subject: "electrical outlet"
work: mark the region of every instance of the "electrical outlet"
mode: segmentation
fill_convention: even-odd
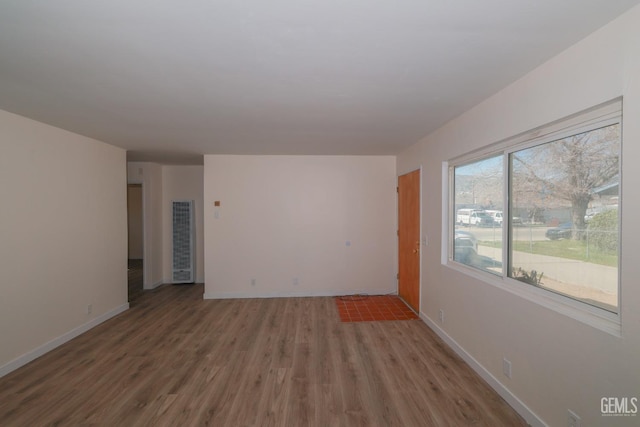
[[[439,312],[438,317],[441,324],[445,323],[444,322],[444,310],[440,309]]]
[[[510,361],[505,358],[503,358],[503,373],[506,377],[511,378],[512,376],[512,366]]]
[[[90,305],[87,305],[86,314],[89,315],[92,313],[92,304],[88,304]]]
[[[299,284],[299,280],[298,278],[294,278],[293,280],[293,284],[294,286],[298,286]]]
[[[567,426],[570,427],[580,427],[581,425],[581,420],[579,416],[576,413],[569,409],[568,411]]]
[[[255,286],[256,284],[256,280],[257,279],[253,278],[251,280],[251,286]]]

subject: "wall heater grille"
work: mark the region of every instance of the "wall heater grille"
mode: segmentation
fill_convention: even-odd
[[[173,283],[193,283],[195,280],[195,259],[194,208],[194,201],[173,201],[173,260],[172,279]]]

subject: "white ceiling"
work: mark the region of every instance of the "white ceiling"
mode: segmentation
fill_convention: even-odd
[[[640,0],[181,0],[1,0],[0,5],[0,108],[128,149],[130,159],[175,163],[202,163],[202,154],[395,154],[621,14]]]

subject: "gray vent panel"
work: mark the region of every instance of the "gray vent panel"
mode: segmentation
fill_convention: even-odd
[[[194,253],[193,201],[173,201],[173,283],[189,283],[194,281]]]

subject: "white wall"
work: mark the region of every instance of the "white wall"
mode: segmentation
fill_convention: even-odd
[[[0,377],[106,319],[128,308],[127,297],[127,267],[126,164],[125,151],[103,143],[6,112],[0,112],[0,249]]]
[[[196,245],[196,283],[204,283],[204,253],[203,188],[204,166],[180,166],[166,165],[162,167],[163,189],[163,269],[164,283],[172,283],[172,200],[194,200]]]
[[[263,156],[240,156],[206,155],[204,168],[205,284],[205,298],[301,295],[336,295],[363,292],[374,294],[396,291],[396,186],[395,159],[391,157]],[[214,206],[215,200],[221,202],[219,209]]]
[[[422,227],[431,242],[422,253],[423,269],[421,307],[428,322],[437,329],[438,310],[444,308],[446,321],[439,331],[490,379],[491,375],[512,393],[511,403],[517,398],[542,420],[550,425],[566,425],[568,407],[580,414],[584,425],[636,425],[640,418],[603,418],[600,413],[601,397],[640,397],[640,264],[637,259],[640,224],[637,220],[640,198],[636,185],[640,180],[640,170],[635,163],[640,157],[640,8],[637,7],[619,18],[466,113],[441,128],[401,154],[397,164],[399,174],[423,165],[422,189],[423,206]],[[442,162],[462,154],[564,117],[612,99],[624,95],[622,237],[621,276],[622,286],[622,338],[613,336],[493,286],[441,265],[442,213]],[[510,380],[502,374],[502,360],[505,355],[512,362],[513,376]]]
[[[143,284],[144,289],[153,289],[163,283],[163,214],[162,165],[146,162],[128,162],[127,167],[127,179],[129,184],[142,184],[143,198],[144,245]]]

